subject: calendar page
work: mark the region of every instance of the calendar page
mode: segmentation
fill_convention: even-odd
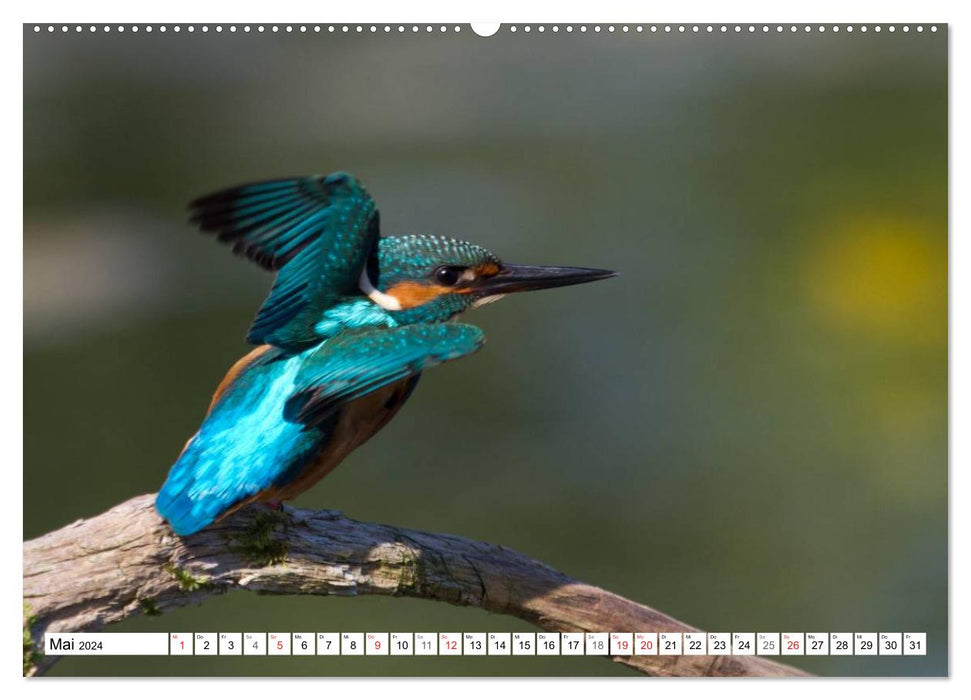
[[[948,670],[948,25],[944,23],[499,22],[28,23],[23,25],[23,623],[25,676],[598,677],[689,676],[947,676]]]

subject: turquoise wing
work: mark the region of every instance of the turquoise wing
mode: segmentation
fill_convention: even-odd
[[[294,350],[316,341],[312,326],[338,297],[357,294],[360,275],[380,234],[379,214],[374,202],[360,181],[348,174],[338,172],[325,177],[315,176],[275,180],[238,186],[200,198],[190,204],[191,220],[206,232],[214,233],[220,241],[231,243],[235,252],[278,274],[269,298],[263,304],[247,335],[247,341],[256,344],[267,343]]]
[[[341,405],[434,366],[476,352],[485,341],[484,333],[476,326],[456,323],[416,324],[401,327],[346,333],[325,342],[306,362],[297,376],[295,392],[287,402],[285,414],[288,419],[310,426],[321,425]]]
[[[273,349],[255,361],[225,391],[172,468],[156,500],[156,508],[179,535],[189,535],[205,527],[237,505],[273,486],[283,486],[298,476],[331,438],[343,405],[399,380],[418,375],[425,369],[476,351],[484,341],[483,331],[469,324],[415,324],[398,328],[348,332],[321,343],[320,347],[295,355]]]

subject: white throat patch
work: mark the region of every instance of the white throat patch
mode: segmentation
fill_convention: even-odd
[[[383,293],[374,287],[369,278],[365,267],[362,271],[359,281],[359,286],[362,292],[367,296],[376,304],[382,308],[389,311],[397,311],[402,309],[400,302],[394,296]]]

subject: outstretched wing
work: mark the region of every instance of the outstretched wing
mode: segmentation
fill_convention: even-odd
[[[479,328],[467,324],[442,323],[438,324],[415,324],[396,328],[362,331],[338,336],[324,343],[319,351],[309,358],[297,376],[295,392],[286,404],[285,415],[288,419],[312,426],[324,421],[340,406],[402,379],[419,374],[426,369],[474,352],[482,346],[486,337]]]
[[[275,180],[238,186],[200,198],[190,204],[191,220],[204,231],[214,233],[220,241],[231,243],[235,252],[252,260],[267,269],[279,271],[270,296],[262,306],[247,335],[248,342],[292,348],[314,341],[313,327],[322,312],[339,297],[356,293],[361,272],[379,236],[379,214],[374,202],[361,183],[351,175],[338,172],[325,177],[317,176]]]

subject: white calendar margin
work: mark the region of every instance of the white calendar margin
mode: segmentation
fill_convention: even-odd
[[[437,0],[410,0],[405,10],[392,0],[363,0],[357,3],[329,5],[323,13],[318,2],[296,0],[273,7],[272,21],[378,22],[431,19],[461,23],[479,20],[513,22],[591,22],[627,18],[658,22],[698,22],[752,20],[801,23],[810,13],[829,22],[854,23],[869,17],[886,22],[913,22],[916,15],[939,22],[961,22],[961,34],[968,35],[968,13],[943,0],[924,0],[920,3],[890,0],[849,3],[844,0],[817,0],[812,4],[780,5],[763,0],[736,0],[730,4],[701,0],[689,4],[655,4],[648,9],[633,0],[608,0],[572,6],[550,1],[497,0],[472,6]],[[0,44],[4,59],[0,64],[12,106],[3,124],[6,135],[22,135],[22,42],[17,36],[23,22],[158,22],[157,6],[109,0],[87,0],[83,3],[54,0],[4,9],[9,41]],[[949,342],[966,353],[951,369],[951,406],[954,418],[949,430],[951,462],[967,465],[971,459],[971,375],[967,368],[967,350],[971,345],[971,245],[953,236],[950,259],[952,319]],[[173,688],[164,683],[127,678],[59,679],[59,683],[31,683],[30,694],[40,700],[61,700],[74,685],[105,698],[169,699]],[[215,0],[205,3],[172,0],[166,4],[167,15],[181,22],[251,21],[263,4]],[[426,700],[432,694],[474,700],[494,697],[495,688],[484,683],[457,679],[438,679],[397,684],[396,700]],[[954,76],[971,76],[971,45],[966,40],[952,43],[950,73],[953,91],[949,98],[952,124],[971,117],[971,86]],[[949,567],[950,585],[971,580],[968,548],[954,548],[954,540],[971,540],[971,508],[952,508]],[[951,596],[948,643],[950,660],[971,656],[971,606]],[[908,698],[931,689],[935,697],[967,697],[971,690],[971,675],[964,672],[943,685],[935,679],[911,679],[905,684]],[[754,679],[739,679],[718,689],[724,699],[778,699],[779,686]],[[951,172],[967,184],[971,159],[971,141],[957,129],[952,133]],[[388,685],[380,679],[327,679],[328,690],[349,693],[385,693]],[[219,679],[219,691],[243,698],[265,695],[269,686],[249,679]],[[18,386],[23,371],[16,342],[1,349],[8,386]],[[10,188],[5,230],[17,231],[22,211],[22,189]],[[819,700],[819,688],[813,683],[787,682],[785,688],[787,700]],[[949,212],[952,226],[968,223],[967,206],[953,186]],[[212,679],[179,679],[180,689],[206,697],[214,691]],[[866,679],[867,689],[880,688],[890,697],[902,697],[904,690],[898,679]],[[22,300],[22,269],[1,280],[6,299]],[[949,484],[955,501],[969,502],[968,480],[951,469]],[[3,528],[4,544],[10,556],[18,556],[22,542],[20,527]],[[6,445],[14,445],[22,463],[22,436],[15,421],[1,426]],[[860,692],[860,682],[853,679],[828,680],[825,692]],[[312,694],[320,691],[320,679],[292,678],[287,688]],[[502,690],[535,693],[538,686],[529,679],[505,679]],[[679,685],[680,698],[710,698],[710,686]],[[15,183],[22,175],[18,149],[5,161],[7,179]],[[617,689],[608,679],[583,679],[584,694]],[[7,671],[1,682],[12,698],[23,692],[23,680]],[[20,583],[7,576],[2,583],[7,601],[20,597]],[[23,502],[13,498],[5,517],[22,524]],[[576,689],[575,679],[545,679],[566,693]],[[12,630],[18,605],[3,606],[8,628]],[[13,492],[23,492],[22,472],[12,468]],[[22,405],[22,390],[11,392],[11,405]],[[22,318],[22,304],[13,304],[14,323]],[[8,659],[12,658],[13,635],[5,635]]]

